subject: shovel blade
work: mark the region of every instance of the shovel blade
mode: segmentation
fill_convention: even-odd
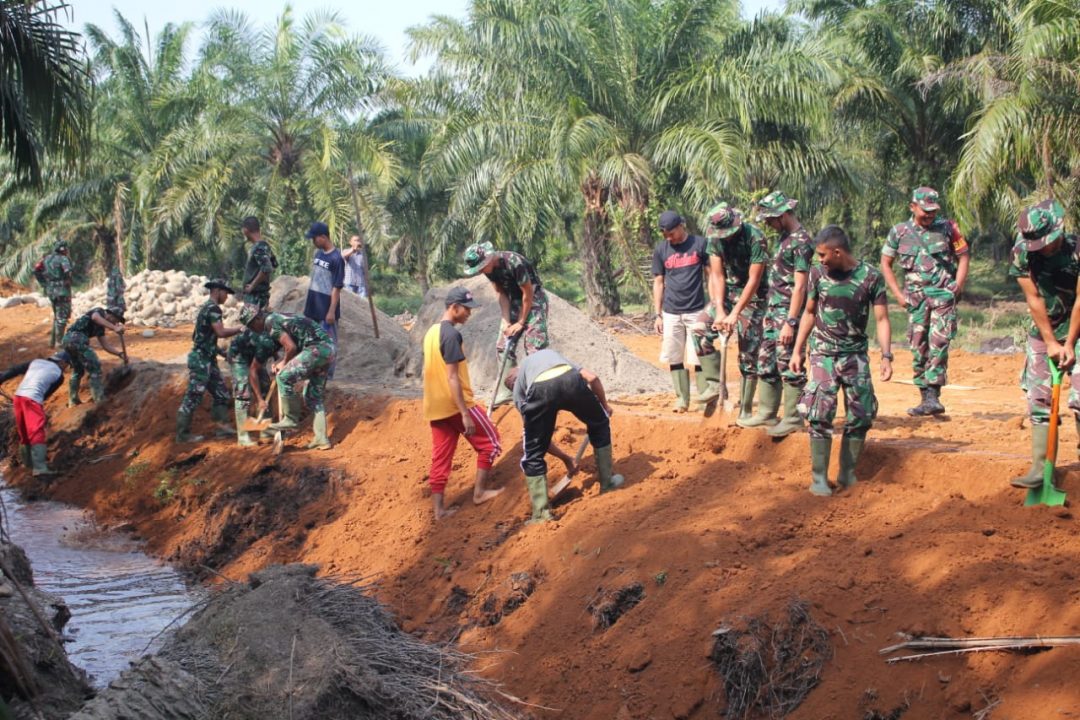
[[[1053,483],[1053,464],[1048,460],[1044,467],[1043,482],[1041,486],[1029,490],[1024,502],[1025,507],[1037,505],[1062,506],[1066,503],[1066,493],[1056,488]]]
[[[260,419],[256,418],[252,418],[248,417],[244,423],[243,430],[249,432],[259,432],[269,427],[272,422],[271,418]]]

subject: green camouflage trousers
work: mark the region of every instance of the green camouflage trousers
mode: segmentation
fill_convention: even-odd
[[[52,305],[54,316],[53,327],[57,341],[64,337],[65,331],[72,312],[72,301],[70,296],[64,296],[60,297],[51,297],[50,301]]]
[[[845,400],[846,414],[844,433],[853,437],[864,437],[871,427],[878,408],[873,386],[869,362],[866,352],[836,356],[813,354],[809,356],[808,382],[800,398],[798,410],[810,423],[809,433],[812,438],[831,438],[832,426],[837,410],[837,399],[839,391],[843,389]]]
[[[533,303],[525,323],[525,327],[516,345],[511,352],[511,364],[516,366],[517,349],[523,349],[526,356],[538,351],[547,348],[549,343],[547,322],[548,306],[547,296],[539,293],[533,297]],[[518,321],[521,310],[521,305],[519,301],[511,300],[510,311],[511,323]],[[506,348],[507,338],[501,333],[495,349],[501,359]],[[500,330],[506,327],[506,323],[500,323]]]
[[[908,338],[913,358],[914,384],[921,389],[930,386],[940,387],[947,384],[947,370],[949,346],[957,331],[957,315],[955,301],[932,301],[924,296],[918,303],[908,305]]]
[[[227,406],[231,398],[230,393],[218,368],[216,355],[208,359],[204,354],[192,351],[187,355],[187,363],[189,374],[188,384],[179,409],[180,414],[192,414],[198,407],[205,392],[210,391],[213,406]]]
[[[314,412],[325,411],[324,398],[329,369],[335,358],[335,351],[333,345],[328,343],[313,343],[301,351],[280,370],[277,376],[279,392],[284,396],[295,394],[297,385],[304,379],[308,381],[304,396],[308,408]]]
[[[757,377],[759,373],[759,360],[764,314],[764,309],[758,305],[752,304],[738,316],[736,327],[738,336],[739,366],[741,376],[749,378]],[[721,335],[711,327],[715,319],[715,311],[710,304],[698,316],[697,320],[691,327],[691,338],[697,355],[707,355],[717,351],[716,339]]]
[[[1026,349],[1026,362],[1022,375],[1021,386],[1026,392],[1028,403],[1029,418],[1033,425],[1043,425],[1048,424],[1052,397],[1052,380],[1047,360],[1046,343],[1040,338],[1029,337]],[[1069,377],[1068,408],[1080,415],[1080,362],[1073,366]],[[1076,347],[1080,347],[1079,341]]]
[[[61,344],[64,350],[68,352],[72,371],[69,380],[69,391],[72,397],[77,397],[82,377],[87,374],[91,380],[100,379],[102,375],[102,370],[99,358],[95,352],[90,346],[90,340],[83,332],[69,331],[63,337]]]
[[[786,346],[780,342],[780,334],[784,327],[788,310],[785,305],[769,309],[763,320],[762,335],[758,358],[759,377],[766,382],[775,382],[781,380],[786,384],[798,387],[804,386],[806,382],[806,373],[794,373],[789,369],[794,343]]]
[[[262,309],[268,308],[269,304],[270,292],[268,287],[265,292],[251,293],[241,293],[240,297],[244,303],[255,305]]]

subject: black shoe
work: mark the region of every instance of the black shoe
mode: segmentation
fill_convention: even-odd
[[[934,406],[930,400],[930,388],[920,388],[921,399],[921,403],[913,408],[908,408],[907,413],[911,416],[919,417],[922,416],[928,416],[934,414]],[[944,408],[941,406],[941,412],[944,412]]]
[[[930,410],[930,414],[935,415],[945,414],[945,408],[940,401],[940,387],[936,386],[931,386],[927,388],[928,396],[926,403]]]

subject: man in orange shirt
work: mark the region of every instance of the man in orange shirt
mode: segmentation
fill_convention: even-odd
[[[485,486],[491,469],[501,450],[499,433],[486,414],[474,401],[462,337],[455,326],[468,321],[472,309],[478,306],[471,293],[463,287],[453,287],[445,299],[446,310],[440,321],[426,332],[423,342],[423,416],[431,425],[433,447],[429,481],[436,521],[457,511],[444,505],[444,492],[459,438],[462,434],[477,452],[477,470],[472,501],[478,505],[497,496],[504,488],[490,489]]]

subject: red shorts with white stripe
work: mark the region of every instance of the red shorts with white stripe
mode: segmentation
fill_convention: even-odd
[[[46,417],[43,405],[29,398],[16,395],[13,399],[14,412],[20,444],[27,445],[46,444]]]
[[[431,470],[429,476],[429,486],[433,494],[443,494],[452,466],[453,459],[460,435],[464,435],[464,424],[462,415],[458,414],[450,417],[430,422],[433,444]],[[468,411],[476,427],[476,433],[464,436],[477,453],[477,469],[490,469],[501,452],[500,436],[497,429],[481,407],[475,406]]]

